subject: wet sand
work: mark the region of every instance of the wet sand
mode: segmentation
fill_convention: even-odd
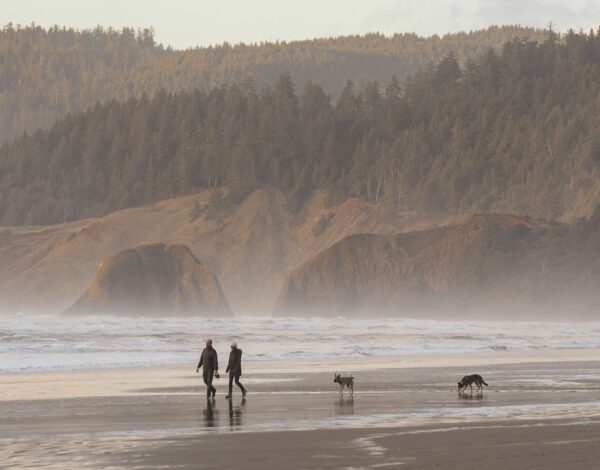
[[[474,468],[495,470],[540,468],[547,469],[597,469],[600,456],[600,423],[575,424],[559,422],[553,423],[512,421],[469,426],[465,425],[436,427],[367,429],[352,429],[248,433],[186,437],[179,440],[154,441],[155,448],[127,450],[116,455],[111,462],[125,461],[133,468],[145,469],[174,466],[185,469],[203,468],[212,469],[234,468],[289,469],[301,468],[306,469],[336,468],[352,469],[391,468],[428,469],[440,467],[453,469]]]
[[[503,353],[478,359],[454,357],[430,358],[407,365],[396,359],[369,359],[331,363],[247,363],[243,380],[250,392],[244,401],[235,389],[232,402],[225,400],[226,380],[217,380],[218,395],[215,401],[206,401],[202,380],[188,367],[118,370],[0,376],[0,468],[234,468],[395,468],[432,468],[438,465],[453,469],[472,464],[481,468],[596,468],[600,452],[600,361],[591,351],[578,353],[572,351],[543,354],[528,358]],[[491,386],[482,393],[458,397],[454,383],[464,374],[480,372]],[[355,398],[339,397],[332,373],[350,370],[356,378]]]

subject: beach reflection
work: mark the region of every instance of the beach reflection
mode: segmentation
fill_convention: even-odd
[[[219,414],[217,409],[213,400],[207,400],[205,409],[203,411],[204,424],[206,428],[214,428],[218,427],[218,416]]]
[[[353,398],[340,398],[334,402],[334,416],[349,416],[354,414],[354,403]]]
[[[203,419],[205,430],[223,431],[227,425],[226,422],[220,422],[220,416],[216,401],[212,400],[208,400],[203,411]],[[229,423],[229,430],[240,430],[243,424],[243,416],[246,404],[246,399],[244,398],[236,405],[233,400],[227,400]]]
[[[457,397],[462,400],[475,401],[477,402],[483,400],[483,394],[478,393],[472,394],[474,393],[465,393],[457,395],[459,396]]]
[[[243,418],[242,420],[244,409],[246,404],[246,400],[247,399],[243,398],[240,405],[233,405],[233,400],[228,400],[229,408],[229,422],[231,430],[235,430],[240,429],[243,423]]]

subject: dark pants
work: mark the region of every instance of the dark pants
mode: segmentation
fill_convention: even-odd
[[[238,379],[240,379],[240,375],[239,371],[230,371],[229,374],[229,396],[233,395],[232,394],[233,383],[235,380],[235,384],[240,388],[243,393],[245,393],[245,389]]]
[[[216,393],[216,390],[212,383],[214,375],[214,370],[203,368],[203,380],[207,387],[207,397],[210,398],[211,393]]]

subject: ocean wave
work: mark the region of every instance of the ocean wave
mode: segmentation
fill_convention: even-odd
[[[235,340],[243,348],[245,359],[260,360],[400,356],[471,353],[486,351],[514,351],[600,347],[600,337],[589,332],[600,331],[600,323],[480,322],[470,322],[400,319],[283,318],[261,317],[246,317],[230,319],[183,318],[125,318],[101,316],[78,318],[20,315],[0,315],[0,373],[15,373],[50,370],[92,369],[102,367],[146,366],[196,361],[205,338],[212,337],[221,356],[221,361],[225,361],[229,343]]]

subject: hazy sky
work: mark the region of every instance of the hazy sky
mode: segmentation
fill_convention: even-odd
[[[0,0],[0,23],[28,24],[32,22],[45,26],[57,24],[86,29],[97,25],[120,27],[124,26],[155,27],[157,41],[179,48],[220,43],[228,41],[232,43],[284,39],[284,40],[363,33],[377,31],[389,34],[396,32],[414,32],[424,35],[482,28],[492,24],[518,24],[542,27],[553,21],[561,31],[600,26],[600,0],[309,0]]]

